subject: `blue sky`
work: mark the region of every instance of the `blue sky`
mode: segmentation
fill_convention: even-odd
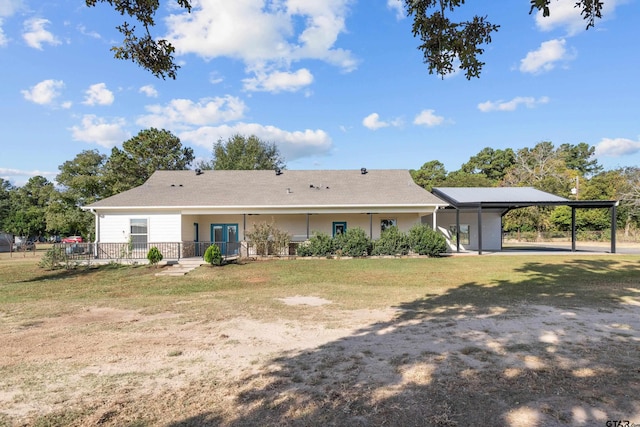
[[[479,12],[501,26],[482,57],[486,64],[480,79],[466,80],[462,72],[444,79],[429,74],[411,32],[411,20],[402,16],[399,0],[196,0],[191,15],[164,1],[153,34],[171,40],[177,48],[178,80],[159,80],[133,63],[113,59],[110,47],[121,39],[115,28],[123,19],[106,5],[88,9],[82,0],[0,0],[1,124],[0,176],[20,186],[35,174],[54,180],[60,165],[84,150],[97,149],[105,154],[146,127],[164,128],[175,134],[201,158],[210,159],[212,144],[237,132],[277,143],[289,169],[418,168],[427,161],[440,159],[451,172],[486,146],[497,149],[531,147],[541,141],[575,144],[585,142],[596,147],[599,162],[607,169],[640,164],[640,96],[639,0],[605,0],[604,17],[588,32],[572,0],[553,1],[551,19],[528,14],[529,0],[469,2],[460,12],[465,15]]]

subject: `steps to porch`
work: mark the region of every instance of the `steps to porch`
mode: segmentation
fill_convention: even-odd
[[[154,275],[159,276],[184,276],[189,272],[207,263],[201,258],[197,257],[198,258],[184,258],[180,260],[176,263],[172,264],[168,267],[164,268],[159,272]]]

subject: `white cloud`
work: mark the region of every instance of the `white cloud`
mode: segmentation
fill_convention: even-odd
[[[504,111],[515,111],[521,104],[529,108],[534,108],[539,105],[545,104],[549,102],[549,98],[545,96],[537,99],[533,97],[516,97],[509,101],[488,101],[478,104],[477,107],[481,112]]]
[[[444,123],[444,117],[436,115],[434,109],[427,109],[429,110],[424,110],[419,113],[414,119],[413,123],[416,125],[424,125],[428,127],[433,127]]]
[[[339,35],[346,31],[345,20],[351,0],[327,0],[323,1],[285,0],[274,1],[256,0],[229,1],[223,0],[194,1],[192,12],[170,15],[166,20],[169,31],[167,37],[175,47],[178,55],[193,53],[207,59],[224,56],[240,59],[246,64],[246,73],[257,75],[249,81],[249,86],[260,87],[268,91],[269,84],[262,84],[262,74],[278,76],[274,72],[281,72],[310,83],[309,76],[290,72],[291,63],[301,60],[314,59],[332,64],[347,72],[356,69],[357,62],[349,51],[335,46]],[[281,85],[274,84],[275,90],[283,90]]]
[[[560,27],[565,30],[569,37],[585,30],[587,23],[580,14],[580,8],[575,8],[576,0],[557,0],[550,3],[550,16],[544,18],[541,11],[537,12],[535,18],[536,25],[540,31],[550,31]],[[606,0],[603,4],[602,14],[604,19],[613,15],[616,7],[622,3],[620,0]],[[596,26],[598,25],[596,20]]]
[[[0,0],[0,17],[4,17],[13,15],[22,5],[22,0]]]
[[[8,40],[4,33],[3,28],[2,30],[3,20],[0,16],[0,47],[6,46],[8,44]]]
[[[60,96],[60,90],[65,86],[63,81],[59,80],[48,79],[38,83],[30,88],[29,90],[22,90],[21,92],[26,100],[33,102],[40,105],[53,105],[56,98]]]
[[[225,125],[214,127],[201,127],[192,131],[183,132],[178,135],[181,141],[187,142],[210,149],[214,143],[220,139],[224,141],[236,134],[249,135],[255,135],[262,140],[275,143],[286,161],[292,161],[300,158],[327,154],[332,149],[332,141],[329,135],[322,130],[286,131],[273,126],[266,126],[254,123],[244,123],[240,122],[233,125]]]
[[[595,156],[605,156],[616,157],[634,154],[640,152],[640,141],[636,141],[623,138],[604,138],[595,146]]]
[[[0,47],[6,46],[8,44],[9,40],[5,35],[2,27],[4,22],[3,18],[12,16],[22,5],[22,0],[0,0]]]
[[[377,113],[373,113],[363,119],[362,124],[369,129],[376,130],[380,128],[392,126],[395,127],[399,127],[403,125],[403,120],[399,118],[394,119],[390,121],[381,121],[379,116]]]
[[[53,180],[59,172],[54,172],[38,170],[24,170],[8,168],[4,168],[0,167],[0,178],[10,181],[14,185],[18,186],[22,186],[26,184],[31,177],[40,176]]]
[[[549,41],[543,42],[537,50],[529,52],[524,59],[522,59],[519,67],[520,71],[527,73],[536,73],[549,71],[553,69],[558,61],[574,59],[575,55],[569,55],[565,47],[566,41],[563,39],[555,39]]]
[[[224,79],[218,72],[214,71],[210,73],[209,78],[209,82],[212,84],[218,84],[224,81]]]
[[[243,101],[236,97],[228,96],[223,97],[209,98],[202,98],[197,102],[186,99],[175,99],[170,101],[168,105],[164,106],[158,105],[153,105],[145,107],[150,114],[140,117],[136,123],[144,127],[169,128],[185,129],[194,126],[206,126],[233,120],[240,120],[244,115],[246,107]]]
[[[144,94],[149,97],[157,98],[159,94],[158,92],[153,85],[146,85],[141,87],[140,86],[139,92]]]
[[[363,119],[362,124],[367,128],[372,130],[376,130],[382,128],[390,126],[389,123],[380,120],[379,115],[378,113],[372,113]]]
[[[88,30],[85,25],[78,25],[77,28],[80,33],[86,36],[97,39],[101,39],[102,38],[100,34],[95,31]]]
[[[95,144],[109,148],[128,140],[132,135],[123,129],[127,122],[122,118],[114,118],[111,122],[93,115],[84,115],[80,126],[74,126],[70,128],[74,140]]]
[[[43,43],[47,43],[51,45],[57,45],[61,43],[58,38],[53,35],[52,33],[45,29],[46,24],[51,24],[49,20],[41,18],[32,18],[24,22],[24,27],[23,38],[30,47],[41,50]]]
[[[83,104],[92,106],[95,105],[111,105],[114,100],[114,96],[112,91],[108,90],[105,83],[96,83],[98,84],[91,85],[87,91],[85,92],[86,96]]]
[[[401,19],[405,18],[405,13],[402,1],[400,0],[387,0],[387,6],[390,10],[395,11],[396,19],[400,20]]]
[[[243,81],[245,90],[250,91],[260,91],[276,93],[284,91],[294,92],[306,86],[310,85],[313,81],[313,76],[308,69],[303,68],[293,73],[285,71],[278,71],[270,73],[264,73],[260,72],[256,73],[256,77],[245,79]]]

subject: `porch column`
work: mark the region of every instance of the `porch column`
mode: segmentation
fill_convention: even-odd
[[[367,214],[369,215],[370,235],[370,239],[373,239],[372,233],[373,229],[372,214],[372,213]]]
[[[93,212],[95,216],[95,228],[94,249],[94,258],[98,258],[99,257],[99,253],[98,248],[100,240],[100,215],[95,211],[93,211]]]
[[[438,207],[435,207],[433,212],[432,219],[432,228],[435,232],[437,230],[437,226],[436,213],[438,209]]]
[[[572,212],[571,213],[571,251],[574,252],[576,251],[576,209],[575,207],[571,207]]]
[[[246,241],[246,214],[243,214],[243,241]]]
[[[308,212],[306,215],[306,235],[307,241],[310,237],[310,215]]]
[[[616,209],[617,204],[617,203],[613,206],[610,208],[611,214],[611,253],[616,253],[616,235],[617,225],[616,221],[617,217],[617,207]]]

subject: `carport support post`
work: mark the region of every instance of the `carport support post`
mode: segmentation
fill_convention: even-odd
[[[458,254],[460,251],[460,212],[459,208],[456,208],[456,250]]]
[[[571,248],[572,252],[576,252],[576,208],[572,206],[571,209],[571,243],[572,241]]]
[[[610,212],[611,210],[611,253],[616,253],[616,231],[617,221],[616,223],[617,217],[616,212],[617,210],[616,205],[617,207],[617,202],[615,205],[611,207]]]
[[[483,206],[479,205],[478,210],[478,254],[482,256],[482,207]]]

